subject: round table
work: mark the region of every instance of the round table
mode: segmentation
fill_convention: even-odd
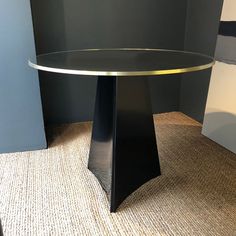
[[[110,202],[110,211],[114,212],[124,199],[144,183],[161,174],[157,148],[156,137],[154,128],[147,76],[164,75],[191,72],[202,70],[212,67],[214,63],[214,59],[208,56],[201,54],[189,52],[172,50],[156,49],[122,48],[117,48],[113,49],[89,49],[59,52],[44,54],[37,56],[36,60],[29,60],[29,65],[35,69],[57,73],[98,76],[96,99],[92,136],[89,158],[88,167],[97,178],[104,189],[108,194]]]

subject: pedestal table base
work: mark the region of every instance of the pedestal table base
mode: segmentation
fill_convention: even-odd
[[[160,175],[160,168],[157,149],[154,126],[147,79],[142,77],[111,77],[99,76],[97,84],[97,91],[92,136],[88,167],[97,178],[109,197],[110,203],[110,211],[115,212],[117,208],[124,199],[143,184],[149,180]]]

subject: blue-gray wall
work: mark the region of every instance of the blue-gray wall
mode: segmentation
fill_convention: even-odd
[[[35,56],[35,53],[30,6],[29,0],[1,0],[0,3],[0,152],[9,152],[29,150],[45,148],[46,144],[44,130],[41,107],[38,78],[37,72],[27,66],[27,58]]]

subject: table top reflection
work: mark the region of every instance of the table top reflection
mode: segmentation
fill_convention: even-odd
[[[57,52],[39,55],[35,60],[31,59],[29,61],[29,65],[34,68],[40,70],[58,73],[82,75],[107,76],[144,76],[159,75],[183,73],[203,70],[212,67],[214,64],[214,58],[202,54],[184,51],[160,49],[125,48],[115,48],[113,49],[88,49],[68,51]]]

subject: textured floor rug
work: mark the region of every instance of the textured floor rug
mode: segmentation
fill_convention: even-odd
[[[125,235],[129,236],[136,235],[188,235],[236,236],[236,155],[228,151],[200,134],[202,125],[180,113],[174,112],[154,116],[162,171],[162,176],[149,181],[126,199],[115,213],[110,214],[107,197],[97,180],[87,168],[87,164],[91,133],[91,123],[80,123],[60,126],[50,128],[50,146],[48,150],[0,155],[0,206],[3,231],[5,236],[36,235]]]

